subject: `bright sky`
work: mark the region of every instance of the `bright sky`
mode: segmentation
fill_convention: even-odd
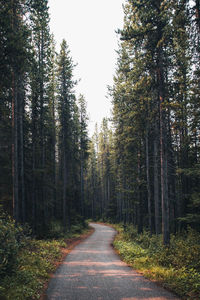
[[[83,94],[87,102],[88,113],[90,118],[89,127],[90,136],[93,132],[96,121],[99,125],[103,118],[110,116],[111,105],[110,100],[106,98],[107,94],[107,86],[112,85],[117,57],[116,51],[118,48],[118,38],[115,32],[117,29],[122,28],[123,22],[123,11],[122,4],[126,0],[49,0],[51,23],[50,21],[51,32],[54,33],[58,47],[64,37],[69,46],[74,63],[79,63],[74,71],[75,80],[81,79],[76,90],[77,95]]]

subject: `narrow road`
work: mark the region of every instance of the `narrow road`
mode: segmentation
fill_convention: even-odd
[[[66,258],[64,262],[57,270],[49,285],[47,292],[47,299],[50,300],[127,300],[148,299],[155,300],[177,299],[175,296],[153,283],[149,281],[126,265],[112,249],[111,244],[115,235],[115,230],[107,226],[92,223],[91,226],[95,228],[95,232],[91,236],[74,248],[70,254]]]

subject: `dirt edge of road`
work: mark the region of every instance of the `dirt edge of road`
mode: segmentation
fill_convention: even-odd
[[[38,299],[41,300],[47,300],[47,296],[46,293],[48,286],[49,282],[53,276],[57,268],[62,264],[66,257],[74,248],[76,246],[81,242],[90,236],[95,230],[95,229],[89,226],[89,229],[87,233],[84,233],[82,234],[78,237],[67,239],[65,241],[67,245],[67,247],[65,248],[61,248],[62,255],[60,259],[54,263],[55,267],[55,271],[54,272],[49,274],[49,278],[47,282],[45,284],[40,298]]]

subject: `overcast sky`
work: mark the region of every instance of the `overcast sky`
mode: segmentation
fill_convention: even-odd
[[[82,79],[76,89],[78,94],[83,94],[87,102],[88,111],[90,119],[89,127],[90,135],[93,132],[95,123],[100,124],[103,117],[110,116],[111,105],[110,100],[106,98],[108,85],[112,85],[117,57],[115,52],[118,48],[118,38],[115,32],[118,28],[122,28],[123,24],[123,11],[122,4],[125,0],[49,0],[51,23],[50,21],[51,32],[54,33],[58,47],[64,37],[69,46],[74,63],[78,64],[74,71],[75,79]]]

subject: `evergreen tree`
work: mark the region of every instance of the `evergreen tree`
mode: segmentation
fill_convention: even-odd
[[[48,99],[47,116],[47,138],[46,161],[46,166],[47,170],[46,175],[46,180],[48,187],[47,193],[45,197],[49,199],[50,203],[50,210],[49,214],[55,218],[57,214],[56,207],[56,156],[57,134],[56,124],[57,102],[56,98],[57,94],[57,89],[56,66],[56,56],[54,36],[52,34],[51,36],[50,55],[48,64],[49,68],[48,73],[48,82],[47,95]]]
[[[70,181],[71,160],[72,146],[71,142],[72,132],[72,106],[74,98],[73,89],[75,83],[73,80],[73,64],[67,44],[65,40],[62,41],[60,53],[58,57],[58,97],[59,119],[60,126],[59,137],[59,170],[62,194],[62,201],[63,205],[62,210],[62,216],[64,229],[66,230],[66,226],[68,225],[68,229],[70,229],[71,223],[70,209],[71,203],[69,195]]]
[[[85,201],[84,196],[85,192],[84,194],[85,187],[84,180],[86,168],[86,161],[88,154],[88,142],[87,123],[88,118],[87,116],[86,107],[86,103],[84,98],[81,94],[78,100],[79,104],[80,122],[80,170],[81,190],[81,215],[83,216],[85,215],[84,210],[84,203]]]
[[[47,218],[48,220],[48,205],[46,199],[46,195],[48,190],[47,185],[47,163],[46,150],[49,146],[47,143],[47,133],[48,129],[47,118],[47,108],[49,104],[47,89],[46,87],[48,83],[48,59],[50,52],[50,41],[49,22],[48,1],[32,0],[31,2],[31,13],[30,17],[31,21],[32,38],[32,42],[34,50],[34,58],[32,66],[31,81],[31,87],[32,93],[31,97],[32,107],[32,176],[33,180],[32,191],[32,218],[33,224],[37,227],[37,231],[45,231],[48,225]]]

